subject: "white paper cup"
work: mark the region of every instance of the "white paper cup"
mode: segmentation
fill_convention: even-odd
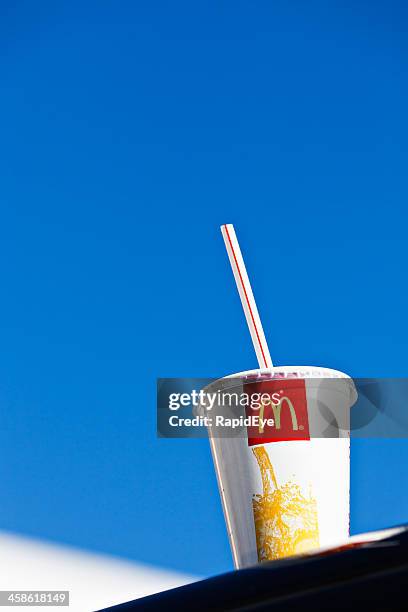
[[[324,547],[334,546],[349,536],[349,493],[350,471],[349,436],[349,410],[358,398],[353,382],[346,374],[326,368],[285,366],[269,369],[269,381],[264,380],[264,373],[259,370],[238,373],[216,381],[204,389],[205,393],[222,391],[236,384],[235,390],[275,390],[281,395],[276,405],[269,408],[274,424],[266,438],[256,439],[253,428],[236,437],[219,437],[213,426],[209,428],[210,443],[234,561],[236,568],[246,567],[260,562],[304,553]],[[225,414],[225,406],[214,405],[214,411]]]

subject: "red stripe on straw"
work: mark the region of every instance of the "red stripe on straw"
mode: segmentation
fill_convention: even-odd
[[[228,226],[224,225],[226,233],[231,249],[235,263],[239,276],[249,310],[259,344],[261,349],[262,355],[266,368],[268,368],[268,364],[265,356],[262,344],[256,324],[250,303],[246,290],[244,282],[241,273],[236,256],[232,242],[228,230]]]

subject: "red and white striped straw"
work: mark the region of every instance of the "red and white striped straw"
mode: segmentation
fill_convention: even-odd
[[[249,329],[257,357],[260,369],[270,369],[273,365],[263,330],[255,300],[234,228],[232,224],[221,225],[221,230],[234,276]]]

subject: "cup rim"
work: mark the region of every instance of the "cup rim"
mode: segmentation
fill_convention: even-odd
[[[283,377],[276,377],[275,381],[280,379],[289,381],[303,378],[308,380],[335,379],[343,381],[343,389],[346,381],[350,394],[350,408],[354,405],[357,400],[358,396],[353,380],[350,376],[339,370],[318,366],[276,366],[269,368],[259,368],[230,374],[215,380],[205,387],[206,390],[211,389],[214,385],[225,389],[231,384],[234,379],[240,378],[244,379],[248,376],[248,382],[255,383],[258,381],[252,377],[259,376],[259,383],[264,376],[264,380],[273,380],[274,378],[267,378],[268,373],[278,374],[281,373]],[[300,374],[300,377],[295,376],[291,377],[290,374]]]
[[[339,378],[352,380],[350,376],[339,370],[320,366],[310,366],[306,365],[298,366],[286,365],[288,366],[275,366],[268,368],[260,368],[233,373],[220,378],[219,380],[255,375],[259,372],[259,375],[266,375],[270,372],[274,373],[291,374],[309,374],[308,378]]]

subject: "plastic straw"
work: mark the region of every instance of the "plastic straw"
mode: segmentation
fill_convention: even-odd
[[[270,369],[273,365],[263,330],[255,300],[239,245],[234,228],[232,224],[221,225],[221,230],[236,283],[256,354],[260,369]]]

